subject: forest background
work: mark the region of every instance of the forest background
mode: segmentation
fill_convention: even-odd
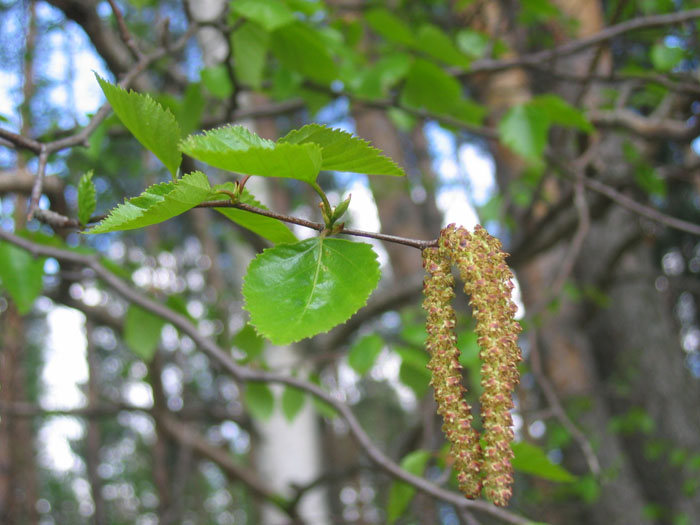
[[[700,334],[699,324],[700,207],[698,1],[455,0],[364,2],[357,0],[163,1],[3,0],[0,14],[0,523],[266,523],[696,523],[700,522]],[[151,96],[173,114],[183,134],[237,123],[272,141],[313,121],[349,131],[378,147],[405,171],[406,177],[371,176],[324,170],[317,181],[334,207],[352,194],[346,226],[386,236],[366,239],[379,256],[382,278],[365,308],[329,332],[291,345],[271,345],[250,326],[240,290],[248,263],[271,242],[210,209],[196,208],[171,220],[133,231],[91,235],[79,233],[117,205],[170,178],[167,168],[132,136],[112,112],[94,74]],[[518,282],[523,357],[513,412],[515,487],[508,507],[463,498],[456,488],[426,365],[420,241],[434,240],[449,221],[472,227],[477,221],[502,240]],[[295,179],[272,177],[249,180],[246,189],[274,213],[321,224],[318,195]],[[478,408],[480,388],[478,344],[465,296],[457,297],[459,339],[468,400]],[[180,173],[204,170],[214,184],[241,178],[183,157]],[[292,223],[289,232],[301,240],[319,233]],[[82,198],[95,187],[96,210]]]

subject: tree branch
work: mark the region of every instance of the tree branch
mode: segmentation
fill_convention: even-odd
[[[469,71],[454,69],[450,71],[456,78],[463,78],[480,73],[493,73],[517,67],[532,67],[541,68],[543,63],[554,61],[558,58],[571,55],[590,47],[610,40],[621,35],[632,31],[676,24],[700,18],[700,9],[693,9],[669,14],[653,15],[633,19],[608,27],[590,36],[572,41],[550,50],[545,50],[510,59],[499,60],[489,59],[478,60],[471,64]]]
[[[421,477],[408,473],[376,447],[362,427],[350,408],[315,384],[293,377],[271,372],[251,369],[238,364],[231,359],[228,353],[211,340],[201,335],[196,327],[184,316],[158,303],[136,290],[116,276],[100,263],[97,255],[86,255],[50,246],[41,245],[0,229],[0,238],[37,256],[53,257],[60,261],[64,261],[88,267],[110,287],[129,301],[155,314],[171,324],[192,339],[196,346],[236,380],[246,382],[266,382],[283,384],[295,387],[312,395],[333,407],[346,422],[351,433],[356,441],[372,461],[388,474],[413,486],[424,493],[460,508],[469,508],[481,511],[510,523],[525,525],[532,522],[528,519],[480,500],[467,500],[462,495],[442,488]],[[191,440],[191,436],[184,437]]]

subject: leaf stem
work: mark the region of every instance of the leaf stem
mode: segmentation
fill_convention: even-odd
[[[325,193],[321,187],[320,187],[316,181],[310,181],[309,184],[316,192],[321,198],[326,211],[325,212],[330,219],[330,214],[332,213],[332,209],[329,201]]]
[[[272,211],[259,208],[241,202],[221,201],[211,201],[202,203],[195,207],[204,208],[235,208],[243,210],[276,219],[281,221],[306,227],[321,232],[326,229],[326,225],[322,223],[318,223],[295,217],[283,215]],[[428,247],[437,246],[437,239],[429,240],[420,240],[367,231],[351,229],[343,227],[338,233],[355,236],[371,238],[408,246],[422,250]]]

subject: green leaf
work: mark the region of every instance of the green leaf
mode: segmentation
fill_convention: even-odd
[[[235,0],[229,3],[232,10],[242,16],[257,23],[268,31],[272,31],[295,21],[294,13],[280,0]]]
[[[578,479],[562,467],[552,462],[541,448],[526,442],[518,442],[510,444],[514,454],[512,464],[514,469],[521,472],[531,474],[541,478],[556,482],[572,482]]]
[[[293,244],[280,244],[261,253],[251,263],[244,279],[243,290],[246,310],[250,313],[251,323],[260,333],[279,345],[291,343],[324,332],[345,321],[364,305],[379,281],[380,273],[376,255],[370,245],[320,236]]]
[[[275,401],[273,392],[270,389],[267,384],[258,382],[251,382],[246,385],[244,396],[244,403],[247,409],[253,417],[263,421],[269,419],[273,413]]]
[[[354,88],[356,94],[363,97],[374,98],[380,98],[387,95],[390,89],[397,85],[407,74],[413,61],[412,57],[405,53],[395,53],[388,56],[383,56],[375,63],[368,68],[364,68],[359,71],[359,74],[351,84]]]
[[[242,126],[226,126],[206,132],[202,135],[191,135],[181,142],[180,147],[183,152],[196,159],[221,169],[251,175],[292,178],[308,182],[314,182],[320,170],[322,161],[321,148],[317,144],[311,143],[303,144],[275,143],[269,140],[261,138]]]
[[[338,415],[337,411],[333,406],[326,402],[320,399],[315,396],[311,396],[312,402],[315,409],[320,415],[329,419],[334,419]],[[318,373],[314,373],[309,374],[308,380],[312,383],[323,389]]]
[[[415,45],[415,41],[413,31],[401,20],[386,9],[382,8],[374,8],[366,12],[365,18],[371,28],[378,34],[382,36],[388,41],[412,47]]]
[[[82,225],[86,225],[89,221],[96,207],[96,191],[93,181],[92,183],[93,171],[91,170],[82,176],[78,185],[78,217],[79,221]]]
[[[292,422],[300,412],[304,405],[306,400],[306,396],[305,392],[293,387],[286,385],[282,395],[282,411],[287,421]]]
[[[232,344],[236,347],[246,353],[248,360],[254,359],[262,354],[264,347],[264,339],[258,335],[250,324],[247,324],[233,337]]]
[[[177,145],[181,137],[181,132],[178,124],[172,113],[164,108],[149,96],[132,91],[128,92],[118,86],[108,82],[96,75],[97,80],[114,111],[124,125],[142,145],[160,159],[175,178],[181,159],[181,155]]]
[[[415,487],[407,483],[400,481],[394,481],[390,488],[387,506],[387,520],[389,524],[394,523],[406,510],[414,496],[416,491]],[[431,456],[430,452],[426,450],[417,450],[410,453],[403,458],[401,462],[401,467],[405,470],[417,476],[422,475]]]
[[[470,63],[469,59],[457,49],[451,39],[440,29],[434,25],[424,24],[420,29],[418,33],[418,49],[423,52],[444,63],[455,66],[468,67]]]
[[[649,194],[661,197],[665,197],[667,193],[667,187],[666,182],[657,172],[654,168],[645,163],[641,163],[634,169],[634,174],[635,180],[640,187]]]
[[[234,92],[234,88],[227,67],[222,64],[209,67],[201,70],[200,74],[202,83],[214,96],[223,100],[230,98]]]
[[[473,59],[482,58],[488,48],[491,39],[488,35],[475,31],[467,29],[463,29],[458,32],[456,36],[456,42],[459,49]]]
[[[299,241],[293,233],[286,225],[279,220],[236,208],[214,208],[220,213],[240,226],[249,230],[275,244],[280,243],[293,243]],[[262,209],[267,209],[264,205],[259,202],[245,189],[238,198],[240,202]],[[223,187],[233,191],[233,183],[228,183],[215,186],[213,190],[219,189]]]
[[[273,53],[284,66],[303,75],[308,78],[327,85],[338,77],[337,67],[324,42],[316,31],[297,21],[297,23],[286,25],[273,32],[270,45]]]
[[[522,104],[513,107],[504,115],[498,126],[498,130],[501,141],[512,150],[528,160],[537,164],[541,163],[544,150],[547,143],[549,127],[549,120],[547,115],[542,109],[526,104]]]
[[[142,308],[132,304],[127,311],[124,322],[123,334],[125,343],[137,356],[146,361],[150,361],[156,350],[161,337],[161,332],[165,323],[162,319],[151,312]]]
[[[43,278],[45,258],[35,258],[28,252],[8,242],[0,241],[0,288],[4,288],[9,294],[16,306],[19,313],[23,315],[30,311],[35,300],[41,292],[43,287]]]
[[[348,355],[348,364],[360,375],[364,375],[371,369],[374,364],[384,345],[382,338],[374,333],[363,337],[352,346]]]
[[[577,128],[590,134],[594,129],[592,125],[581,110],[571,105],[559,96],[552,94],[536,96],[529,104],[543,111],[551,123],[563,126]]]
[[[651,48],[650,56],[653,66],[658,70],[664,72],[670,71],[676,66],[677,66],[684,57],[685,53],[683,49],[679,47],[670,47],[663,44],[656,44]]]
[[[162,222],[185,212],[209,198],[211,194],[211,188],[205,174],[197,171],[185,175],[175,182],[162,183],[151,186],[140,195],[127,201],[113,209],[107,217],[94,227],[84,233],[93,234],[136,229]]]
[[[373,147],[366,141],[340,129],[333,129],[317,124],[309,124],[297,130],[293,130],[278,141],[278,144],[296,144],[300,145],[317,144],[321,147],[321,169],[344,171],[374,175],[389,175],[404,176],[405,172],[391,159],[383,155],[381,151]]]
[[[429,387],[431,376],[426,367],[429,360],[429,355],[423,350],[417,348],[397,346],[395,350],[402,360],[399,372],[399,378],[402,383],[412,389],[418,398],[422,398],[427,392]]]
[[[234,69],[237,81],[247,84],[257,89],[261,87],[265,65],[265,61],[270,37],[268,33],[255,23],[246,22],[233,33],[232,38]],[[238,1],[233,3],[238,6]]]
[[[401,96],[401,103],[407,106],[442,113],[448,113],[461,97],[461,87],[458,81],[436,65],[423,59],[418,59],[413,64],[407,76]]]

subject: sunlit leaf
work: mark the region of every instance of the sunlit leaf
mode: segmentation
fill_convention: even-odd
[[[306,401],[306,396],[305,392],[293,387],[286,385],[283,392],[281,401],[282,407],[282,411],[287,421],[292,422],[303,408]]]
[[[685,54],[684,50],[679,47],[670,47],[664,44],[656,44],[651,48],[650,56],[652,63],[657,70],[664,72],[671,71],[674,67],[678,65],[683,58]]]
[[[225,100],[232,96],[234,89],[230,76],[229,71],[225,65],[221,64],[202,69],[200,74],[202,83],[210,93],[219,98]]]
[[[261,355],[264,348],[264,339],[258,335],[250,324],[247,324],[233,337],[232,344],[240,350],[245,352],[248,360],[253,359]]]
[[[577,478],[562,467],[552,462],[541,448],[529,443],[520,441],[522,442],[512,443],[511,447],[514,453],[514,457],[512,463],[514,469],[521,472],[531,474],[535,476],[557,482],[575,482]]]
[[[293,243],[298,240],[289,228],[279,220],[239,209],[233,208],[216,208],[216,210],[234,222],[241,226],[274,243]],[[240,196],[240,202],[262,209],[268,209],[255,199],[246,189]],[[213,188],[214,191],[222,187],[228,187],[230,191],[234,189],[232,183],[228,183],[223,185],[218,185]]]
[[[82,176],[78,185],[78,216],[79,222],[83,225],[88,223],[96,207],[96,191],[93,181],[92,183],[93,172],[89,171]]]
[[[84,233],[92,234],[135,229],[162,222],[185,212],[207,199],[211,193],[211,188],[206,176],[200,172],[191,172],[175,182],[162,183],[151,186],[138,196],[127,201],[113,209],[108,216],[93,228]]]
[[[150,96],[132,91],[128,92],[120,87],[110,83],[96,75],[97,80],[114,111],[124,125],[142,145],[160,159],[173,176],[176,176],[178,168],[181,162],[181,155],[177,145],[182,135],[179,126],[173,114],[154,101]]]
[[[414,59],[409,54],[403,53],[394,53],[390,55],[382,57],[368,68],[362,68],[357,77],[353,81],[352,85],[356,94],[363,97],[374,98],[380,98],[387,95],[390,89],[397,85],[407,74]]]
[[[278,28],[296,21],[293,13],[281,0],[236,0],[230,3],[231,9],[238,14],[251,20],[257,23],[268,31],[272,31]]]
[[[286,143],[303,145],[308,144],[318,144],[321,148],[321,169],[355,172],[371,175],[391,175],[402,176],[406,174],[396,163],[366,141],[340,129],[333,129],[317,124],[310,124],[289,133],[278,141],[278,145]]]
[[[276,143],[258,136],[242,126],[225,126],[207,132],[201,135],[191,135],[182,141],[180,148],[187,155],[218,168],[243,174],[291,178],[308,182],[314,181],[321,167],[322,160],[321,149],[317,144],[311,143],[302,144]]]
[[[147,310],[132,304],[129,307],[125,316],[123,334],[125,343],[137,356],[146,361],[152,359],[161,337],[161,332],[165,322],[159,317]]]
[[[266,420],[270,418],[274,411],[275,400],[274,395],[267,384],[258,382],[250,382],[246,385],[243,399],[246,407],[252,416],[260,420]]]
[[[384,345],[382,338],[376,334],[371,334],[360,338],[352,347],[348,355],[348,364],[360,375],[364,375],[371,369],[374,364]]]
[[[256,24],[250,22],[246,22],[232,34],[232,38],[234,71],[235,71],[237,81],[247,84],[259,90],[262,83],[265,62],[269,41],[269,34]],[[238,5],[238,2],[234,2],[233,5]]]
[[[414,62],[407,76],[401,95],[401,103],[407,106],[442,113],[449,113],[461,97],[462,88],[457,80],[433,63],[420,59]]]
[[[559,96],[552,94],[545,94],[536,97],[528,104],[542,110],[552,124],[556,124],[567,127],[577,128],[588,133],[592,132],[594,128],[581,110],[571,105]]]
[[[243,289],[245,308],[250,314],[250,322],[259,332],[276,344],[288,344],[324,332],[345,321],[363,306],[378,282],[380,274],[376,255],[370,245],[332,238],[314,237],[295,244],[280,244],[261,253],[251,262],[244,280]]]
[[[41,292],[43,287],[43,278],[45,258],[35,258],[27,251],[5,241],[0,241],[0,289],[5,289],[13,300],[20,314],[25,314],[30,311],[35,300]]]
[[[421,52],[426,53],[439,61],[453,66],[468,67],[470,62],[468,58],[462,53],[457,48],[444,31],[435,26],[429,24],[425,24],[418,30],[418,48]]]
[[[540,163],[547,141],[550,124],[547,114],[541,109],[531,105],[522,104],[513,107],[504,115],[498,126],[498,130],[501,141],[512,150],[534,163]]]
[[[308,78],[327,85],[338,77],[338,73],[336,65],[325,44],[316,31],[301,23],[297,23],[286,25],[273,32],[270,44],[272,52],[284,66],[303,75]]]
[[[387,506],[387,520],[389,524],[394,523],[406,510],[415,495],[416,490],[413,486],[401,481],[394,481],[390,488]],[[417,476],[422,475],[431,456],[430,452],[426,450],[417,450],[410,453],[403,458],[401,462],[401,467],[405,470]]]
[[[371,28],[378,34],[384,37],[389,41],[404,45],[411,46],[415,45],[414,33],[403,21],[386,9],[382,8],[374,8],[366,12],[365,18]]]

